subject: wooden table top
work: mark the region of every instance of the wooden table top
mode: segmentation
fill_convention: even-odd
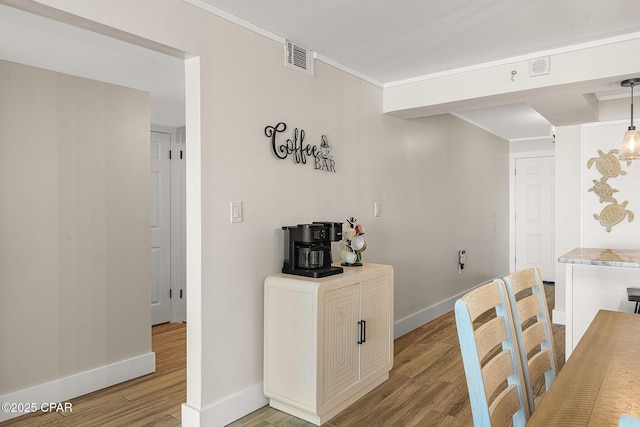
[[[628,313],[600,310],[553,383],[530,418],[526,426],[617,426],[623,412],[640,419],[640,329],[640,314]]]

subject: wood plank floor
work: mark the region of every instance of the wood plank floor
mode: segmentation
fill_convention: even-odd
[[[1,427],[10,426],[86,427],[91,426],[145,426],[172,427],[181,425],[181,404],[186,401],[186,323],[167,323],[152,327],[152,347],[156,355],[156,372],[101,390],[70,400],[72,412],[47,413],[37,412],[0,423]]]
[[[472,426],[470,407],[455,325],[454,313],[450,312],[395,340],[395,357],[390,379],[330,420],[324,427],[427,426]],[[11,426],[180,426],[180,405],[186,401],[186,325],[179,323],[171,323],[153,327],[153,349],[156,353],[157,372],[71,400],[73,413],[35,413],[1,423],[0,427]],[[232,423],[228,427],[309,427],[313,424],[266,406]],[[554,336],[559,368],[564,364],[564,326],[553,325]],[[554,306],[553,286],[545,285],[550,309]]]
[[[394,366],[387,381],[327,422],[322,427],[452,426],[473,426],[467,388],[457,335],[454,313],[450,312],[396,339],[394,343]],[[229,425],[229,427],[310,427],[314,425],[266,406]],[[553,324],[558,370],[564,365],[564,326]],[[550,312],[555,304],[554,285],[544,285]],[[537,390],[538,398],[543,393],[544,385],[538,383]]]

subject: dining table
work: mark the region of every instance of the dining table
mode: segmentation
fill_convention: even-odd
[[[564,427],[577,426],[618,426],[621,416],[625,414],[640,419],[640,314],[603,310],[599,310],[594,319],[551,385],[538,404],[526,425],[531,426],[560,426]]]

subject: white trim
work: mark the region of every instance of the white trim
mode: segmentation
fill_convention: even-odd
[[[263,384],[259,383],[245,389],[235,394],[229,396],[201,410],[192,407],[186,404],[182,404],[182,427],[191,427],[210,426],[215,427],[229,424],[266,405],[268,401],[263,392]]]
[[[456,300],[471,290],[469,289],[438,303],[399,320],[394,323],[394,339],[395,339],[433,320],[453,310]],[[565,325],[565,312],[553,309],[552,323]]]
[[[612,125],[624,125],[629,124],[630,118],[626,118],[628,119],[610,120],[599,122],[584,123],[580,125],[581,127],[581,139],[582,137],[584,132],[584,128],[595,127],[607,126]],[[581,140],[581,147],[582,145],[582,138]]]
[[[200,411],[190,406],[185,403],[181,404],[181,423],[182,427],[198,427],[201,425],[200,420]]]
[[[464,121],[473,125],[506,141],[509,141],[509,139],[497,133],[490,129],[485,127],[478,123],[472,120],[471,120],[457,112],[452,112],[450,114]]]
[[[113,385],[155,372],[155,353],[151,352],[142,355],[75,374],[49,382],[10,393],[0,397],[0,402],[6,403],[29,404],[35,403],[37,407],[44,403],[60,403],[72,398],[87,394]],[[0,422],[5,421],[22,415],[25,413],[8,412],[0,411]]]
[[[456,300],[468,292],[470,290],[466,290],[445,300],[428,307],[399,320],[394,323],[394,339],[395,339],[431,321],[453,310]]]
[[[407,79],[385,83],[384,88],[404,85],[432,79],[464,73],[522,61],[526,61],[545,56],[549,56],[572,52],[632,40],[640,38],[640,31],[628,34],[606,38],[589,42],[526,54],[502,59],[444,71],[434,73]]]
[[[450,114],[479,128],[500,138],[509,142],[514,142],[537,141],[544,140],[553,141],[553,135],[545,135],[532,137],[520,138],[516,138],[510,139],[504,136],[499,134],[492,130],[468,118],[461,114],[456,112],[449,113]]]
[[[519,142],[538,141],[550,141],[550,142],[554,140],[554,136],[552,135],[544,135],[542,136],[531,137],[517,138],[510,139],[507,141],[512,142]]]
[[[553,309],[552,312],[552,323],[555,324],[566,325],[566,312],[564,311]]]
[[[179,166],[176,174],[172,174],[172,178],[176,175],[174,183],[176,187],[175,194],[176,198],[172,200],[172,209],[175,209],[172,214],[172,225],[176,227],[174,238],[172,242],[172,250],[178,253],[176,257],[172,252],[172,274],[175,273],[172,279],[172,285],[177,293],[177,304],[172,304],[172,317],[173,321],[182,322],[186,322],[186,300],[187,298],[186,281],[186,190],[186,130],[185,125],[176,129],[176,150],[182,150],[183,155],[183,159],[179,162]],[[180,299],[180,290],[184,291]]]
[[[322,55],[314,52],[314,57],[319,60],[344,72],[352,75],[368,82],[378,87],[383,88],[384,84],[381,82],[357,71],[345,66],[344,65]]]
[[[183,0],[187,3],[211,13],[227,21],[245,28],[267,38],[285,45],[286,41],[285,37],[278,35],[258,26],[218,8],[202,0]]]
[[[186,269],[187,313],[187,403],[194,407],[200,407],[202,400],[202,356],[203,352],[202,327],[202,228],[201,129],[201,119],[200,56],[185,60],[185,107],[186,127],[189,131],[189,135],[186,141],[186,149],[188,154],[185,160],[186,173],[185,177],[186,217],[186,247],[185,251]]]

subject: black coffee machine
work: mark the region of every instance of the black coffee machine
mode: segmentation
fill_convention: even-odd
[[[283,226],[282,228],[285,232],[285,253],[282,273],[318,278],[343,273],[343,267],[332,266],[331,242],[342,240],[342,223],[316,221],[310,224],[301,224],[294,226]]]

